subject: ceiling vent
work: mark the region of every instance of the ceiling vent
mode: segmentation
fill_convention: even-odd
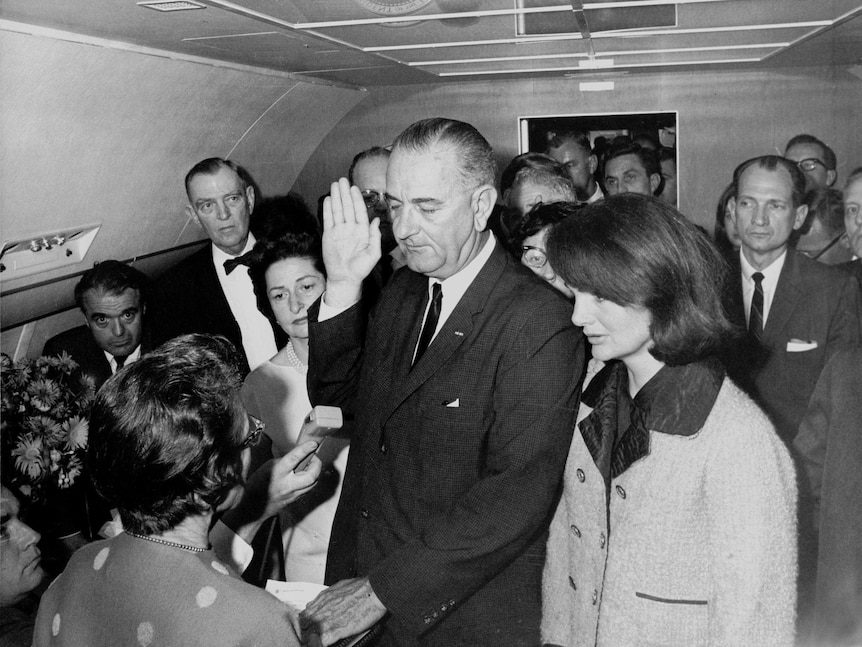
[[[188,0],[149,0],[141,2],[137,2],[137,5],[159,11],[166,12],[181,11],[197,9],[205,9],[206,5]]]
[[[677,21],[676,5],[670,4],[644,6],[625,6],[618,8],[586,9],[582,12],[590,33],[674,27]],[[574,11],[568,12],[546,12],[519,14],[517,36],[540,36],[557,34],[576,33],[581,32]],[[519,8],[532,9],[548,5],[546,0],[516,0]],[[601,4],[606,5],[625,0],[611,0]]]

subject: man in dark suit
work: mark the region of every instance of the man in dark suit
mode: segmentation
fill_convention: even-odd
[[[742,242],[737,279],[730,289],[730,311],[738,323],[748,328],[749,334],[743,343],[734,347],[727,357],[728,373],[748,391],[772,418],[780,435],[789,443],[793,440],[815,384],[827,360],[840,347],[859,343],[862,336],[862,318],[858,286],[845,272],[812,260],[788,248],[788,238],[805,220],[807,208],[802,202],[806,179],[795,163],[777,156],[765,156],[746,161],[734,173],[736,194],[729,204],[732,219]]]
[[[485,226],[496,200],[492,151],[486,140],[468,123],[433,118],[414,124],[396,138],[387,173],[386,191],[393,218],[393,231],[410,269],[396,272],[368,321],[362,314],[360,284],[381,256],[378,222],[369,223],[360,192],[343,179],[333,187],[324,209],[324,255],[327,267],[327,291],[311,315],[309,384],[314,404],[338,404],[357,418],[344,487],[332,534],[326,580],[334,584],[307,607],[301,619],[307,640],[327,643],[360,632],[382,619],[383,645],[535,645],[539,642],[540,588],[546,532],[571,438],[578,391],[584,370],[584,344],[581,332],[570,324],[570,304],[508,255]]]
[[[81,372],[92,379],[97,390],[114,373],[125,364],[132,362],[149,349],[149,336],[145,334],[146,293],[147,277],[134,268],[115,260],[107,260],[99,263],[85,273],[75,287],[74,292],[75,302],[85,316],[85,325],[71,329],[49,339],[43,348],[43,355],[58,356],[64,352],[70,355],[78,365]]]
[[[189,200],[186,210],[187,216],[201,227],[212,242],[163,274],[156,282],[152,305],[153,337],[159,343],[185,333],[221,334],[228,338],[244,356],[248,369],[254,368],[277,353],[276,335],[282,341],[283,332],[258,311],[248,268],[239,258],[253,249],[255,240],[249,229],[250,218],[254,207],[255,192],[244,170],[233,162],[219,158],[209,158],[198,163],[186,175],[185,184]]]
[[[843,192],[844,210],[844,222],[848,246],[854,258],[841,266],[855,275],[862,287],[862,167],[858,167],[852,171],[849,176]]]
[[[815,541],[802,544],[811,550],[812,555],[800,554],[800,577],[804,588],[814,593],[810,611],[805,620],[811,633],[810,645],[862,645],[862,544],[859,539],[862,534],[862,386],[862,347],[837,352],[826,365],[815,389],[794,444],[802,469],[800,533],[804,536],[813,531]]]

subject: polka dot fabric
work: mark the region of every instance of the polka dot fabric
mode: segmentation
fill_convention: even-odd
[[[62,646],[114,647],[120,645],[147,647],[178,645],[193,647],[299,645],[285,606],[269,594],[244,582],[210,551],[198,554],[122,535],[89,545],[75,553],[66,570],[44,593],[37,618],[34,640],[35,647]]]

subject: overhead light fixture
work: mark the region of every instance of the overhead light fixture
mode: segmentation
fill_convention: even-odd
[[[726,45],[695,47],[688,47],[630,50],[619,50],[594,53],[596,57],[623,56],[717,51],[734,50],[769,49],[777,49],[791,46],[791,42],[777,42],[775,43],[761,43],[737,45]],[[515,61],[584,58],[588,57],[588,53],[565,53],[563,54],[547,54],[474,58],[422,61],[415,61],[407,62],[406,65],[412,67],[426,67],[467,64],[509,62]]]
[[[136,3],[139,6],[152,9],[163,12],[181,11],[199,9],[205,9],[206,5],[190,0],[147,0]]]
[[[614,89],[614,81],[596,81],[594,82],[583,82],[579,83],[579,90],[583,92],[609,91]]]
[[[595,69],[614,68],[614,60],[609,58],[607,59],[591,59],[583,60],[578,62],[578,67],[582,69]]]
[[[700,61],[658,62],[619,64],[606,69],[628,69],[633,68],[689,66],[720,64],[753,63],[760,62],[761,58],[741,58],[737,59],[708,60]],[[575,67],[551,67],[547,68],[533,68],[505,70],[495,70],[452,72],[441,72],[436,75],[440,77],[473,76],[554,72],[567,72],[576,71],[583,68]]]

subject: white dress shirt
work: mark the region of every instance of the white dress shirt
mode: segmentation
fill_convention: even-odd
[[[277,350],[272,328],[268,319],[258,310],[252,282],[249,276],[247,266],[239,265],[228,275],[224,268],[224,261],[237,257],[226,253],[214,245],[211,245],[213,261],[220,285],[235,319],[240,329],[243,347],[251,371],[275,355]],[[240,254],[245,254],[253,248],[256,239],[249,233],[248,241]]]
[[[740,251],[742,283],[746,322],[748,322],[755,285],[752,275],[759,270],[763,275],[762,285],[764,299],[762,320],[763,328],[765,329],[780,274],[786,259],[787,250],[783,253],[765,269],[757,270],[748,262],[741,250]]]
[[[124,366],[131,364],[139,358],[141,354],[141,347],[140,344],[125,358]],[[107,351],[103,351],[110,366],[112,375],[116,373],[118,369],[115,357]]]
[[[423,314],[423,322],[431,303],[431,291],[434,283],[441,283],[442,299],[441,311],[435,331],[434,336],[438,333],[478,274],[490,258],[496,244],[496,240],[493,234],[489,232],[488,238],[476,256],[463,268],[453,275],[441,281],[432,277],[428,278],[429,301]],[[350,306],[342,308],[334,308],[325,303],[325,294],[322,300],[317,321],[325,321],[347,310]]]

